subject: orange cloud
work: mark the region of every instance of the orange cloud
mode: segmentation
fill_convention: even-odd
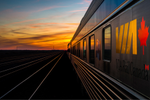
[[[54,23],[41,23],[31,24],[29,24],[33,26],[40,25],[79,25],[79,23],[56,23],[52,22]]]
[[[25,38],[18,38],[17,40],[21,42],[22,43],[26,43],[30,45],[33,45],[39,47],[44,47],[42,48],[48,47],[48,48],[52,45],[56,46],[55,47],[55,49],[63,49],[61,48],[65,49],[66,49],[66,46],[68,42],[70,42],[71,39],[73,34],[75,33],[73,32],[64,33],[66,32],[62,33],[59,33],[51,35],[42,35],[36,36]],[[60,48],[60,46],[61,46],[63,47]]]
[[[84,0],[84,2],[89,3],[91,3],[92,0]]]
[[[41,40],[47,38],[59,38],[57,37],[61,38],[65,38],[62,36],[71,36],[75,33],[73,32],[67,32],[69,33],[65,32],[61,32],[63,33],[58,33],[50,35],[40,35],[32,37],[24,38],[19,38],[17,39],[21,41],[22,40],[30,40],[28,39],[33,40]]]
[[[64,24],[71,25],[77,25],[78,27],[79,23],[66,23]]]
[[[81,17],[79,16],[81,15],[82,11],[86,11],[87,8],[84,7],[76,9],[70,10],[70,13],[67,9],[66,12],[60,12],[59,14],[52,12],[50,13],[49,11],[54,9],[57,8],[65,7],[66,6],[61,6],[53,5],[55,6],[51,6],[43,7],[39,6],[38,8],[32,7],[30,7],[34,9],[26,10],[21,11],[15,8],[9,9],[1,13],[1,10],[0,12],[1,18],[3,18],[0,25],[4,25],[0,27],[0,48],[11,49],[15,48],[14,49],[19,45],[19,49],[24,49],[28,48],[33,49],[41,49],[39,50],[46,49],[53,49],[53,45],[55,49],[66,49],[67,45],[70,41],[79,24],[78,21]],[[88,5],[87,3],[91,0],[82,0],[84,4]],[[40,14],[39,12],[45,11],[48,10],[49,14],[44,12]],[[22,10],[24,6],[21,6]],[[42,1],[40,0],[34,0],[37,1]],[[77,12],[81,12],[81,13],[77,13]],[[45,14],[46,17],[44,17]]]
[[[3,37],[4,38],[0,38],[1,42],[0,45],[0,49],[3,50],[17,50],[15,49],[24,50],[35,50],[42,49],[44,48],[39,46],[33,45],[32,45],[29,43],[22,43],[16,39],[12,39]]]
[[[10,26],[12,27],[10,29],[6,31],[5,28],[2,28],[0,30],[1,30],[6,33],[6,32],[9,33],[2,36],[4,36],[8,39],[3,39],[7,41],[5,41],[1,42],[0,48],[2,49],[6,48],[5,49],[10,47],[15,48],[19,45],[20,49],[24,49],[28,47],[30,47],[30,49],[38,49],[39,46],[39,49],[50,49],[52,48],[51,45],[55,45],[55,49],[66,49],[67,44],[69,43],[76,29],[79,24],[80,23],[61,23],[51,22],[49,23],[40,23],[30,24],[23,26],[14,25],[15,27]],[[26,21],[15,22],[18,23],[22,23],[27,22],[32,20],[24,20]],[[7,30],[8,28],[8,27],[6,28]],[[59,45],[60,44],[62,45]]]
[[[53,49],[53,47],[54,45],[54,48],[60,50],[60,49],[64,50],[62,49],[67,49],[66,47],[68,43],[69,41],[70,43],[71,38],[74,33],[75,32],[71,32],[65,33],[65,32],[63,33],[59,33],[51,35],[42,35],[34,36],[23,38],[19,37],[21,38],[12,39],[14,38],[6,38],[0,37],[1,40],[0,49],[16,49],[16,47],[20,50],[24,49],[28,49],[27,48],[31,50],[32,49],[36,50],[39,49],[43,50],[46,49],[44,50],[48,49],[46,50],[50,49],[49,50]]]
[[[34,24],[30,24],[26,26],[32,29],[36,29],[40,31],[41,32],[46,32],[44,31],[49,32],[53,33],[51,32],[56,33],[59,31],[60,32],[66,30],[71,30],[75,31],[77,27],[79,24],[80,23],[38,23]]]
[[[37,35],[38,36],[43,34],[46,35],[54,34],[61,33],[75,32],[76,29],[78,25],[76,24],[78,23],[62,23],[52,24],[48,23],[50,24],[46,23],[36,23],[38,24],[33,24],[27,25],[27,28],[23,30],[22,30],[16,32],[29,33],[34,35],[32,36]]]

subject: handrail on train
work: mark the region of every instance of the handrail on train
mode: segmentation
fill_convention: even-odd
[[[70,53],[67,54],[71,56],[68,58],[72,59],[75,58],[78,62],[75,63],[81,63],[80,64],[81,65],[82,63],[82,67],[87,67],[88,65],[89,68],[93,70],[97,73],[104,77],[106,79],[107,79],[114,84],[115,84],[120,88],[132,95],[138,99],[150,99],[150,98],[139,92],[135,90],[131,87],[125,84],[120,81],[115,79],[115,78],[112,77],[97,69],[92,66],[83,60],[76,56]],[[78,65],[80,65],[78,64],[76,64]]]

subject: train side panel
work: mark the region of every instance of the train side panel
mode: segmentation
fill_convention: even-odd
[[[145,28],[150,26],[150,13],[148,9],[150,9],[150,5],[149,7],[150,1],[148,0],[144,0],[146,1],[143,1],[132,8],[131,8],[119,16],[110,21],[105,25],[102,26],[102,29],[103,28],[109,24],[111,25],[112,29],[112,46],[111,53],[112,53],[111,57],[110,66],[107,66],[105,63],[104,59],[103,59],[99,61],[96,56],[95,61],[95,67],[115,78],[121,81],[131,87],[149,96],[150,96],[150,76],[149,72],[150,58],[150,39],[149,35],[146,42],[147,46],[144,46],[144,50],[142,45],[141,47],[140,45],[141,43],[139,35],[139,31],[141,28],[142,17],[145,21]],[[133,54],[133,33],[131,36],[131,41],[128,43],[130,28],[132,29],[132,22],[130,21],[135,21],[136,19],[137,30],[136,28],[137,34],[136,33],[137,42],[137,54]],[[122,39],[121,48],[119,53],[116,53],[116,29],[118,26],[118,34],[120,35],[121,26],[123,25],[123,30]],[[97,29],[96,32],[95,36],[96,36],[95,40],[99,39],[100,40],[102,41],[102,36],[103,32],[101,28]],[[126,40],[126,42],[125,53],[122,53],[123,43],[124,40]],[[130,50],[129,54],[126,53],[127,49],[127,45],[131,44]],[[126,29],[127,31],[127,35],[126,39],[124,36],[125,32]],[[125,24],[127,24],[128,22],[128,28],[129,29],[125,28]],[[102,48],[101,54],[103,54],[103,50],[105,50]],[[103,58],[103,55],[100,56]],[[95,51],[96,53],[96,49],[95,47]],[[148,32],[150,32],[149,29]],[[104,68],[107,67],[109,68]],[[144,51],[144,55],[143,53]]]
[[[90,65],[89,59],[90,61],[90,51],[89,46],[90,42],[89,39],[94,33],[95,39],[94,45],[95,43],[94,52],[94,59],[95,57],[94,66],[92,63],[91,65],[103,72],[118,80],[132,88],[139,91],[144,94],[150,97],[150,73],[149,69],[150,61],[150,37],[149,35],[147,36],[146,45],[141,45],[141,41],[142,41],[140,37],[145,36],[145,35],[144,31],[139,37],[139,30],[143,31],[142,28],[141,24],[144,25],[144,29],[148,28],[148,33],[150,33],[150,28],[149,30],[150,24],[150,10],[149,12],[150,6],[150,0],[142,0],[137,4],[123,12],[119,15],[109,21],[105,24],[96,29],[95,31],[89,34],[81,40],[80,41],[80,58],[83,59],[83,40],[86,39],[86,58],[85,62],[89,63]],[[103,44],[104,46],[103,40],[104,42],[103,34],[103,30],[108,26],[112,27],[111,28],[111,60],[109,61],[105,60],[104,57],[104,51]],[[120,48],[117,43],[116,44],[116,40],[117,28],[118,30],[118,41],[121,43],[121,44]],[[132,36],[134,35],[134,28],[136,28],[136,36]],[[119,52],[115,50],[118,46],[119,48]],[[122,30],[122,37],[119,37],[121,33]],[[133,49],[134,47],[134,52],[138,51],[136,52],[138,53],[133,53]],[[133,46],[133,41],[135,42]],[[123,29],[120,28],[123,27]],[[119,41],[120,38],[121,41]],[[126,50],[129,49],[128,51]]]

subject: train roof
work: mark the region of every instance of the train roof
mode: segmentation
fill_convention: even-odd
[[[68,45],[70,44],[71,45],[77,42],[85,36],[90,33],[97,28],[102,25],[110,19],[122,12],[126,9],[135,4],[135,2],[139,1],[140,0],[134,1],[136,0],[115,0],[117,1],[113,0],[112,2],[117,4],[116,6],[109,11],[106,12],[105,16],[103,12],[101,14],[103,18],[99,19],[101,20],[96,21],[96,25],[94,21],[94,23],[95,25],[91,27],[90,25],[90,30],[88,26],[88,28],[84,28],[86,27],[90,24],[89,23],[92,19],[93,17],[94,19],[93,14],[94,16],[96,12],[96,15],[98,10],[99,12],[99,8],[105,11],[106,9],[108,10],[107,7],[105,9],[101,8],[105,5],[102,4],[106,4],[106,3],[111,1],[111,0],[109,1],[105,0],[107,1],[103,0],[92,0],[92,1],[89,7],[84,16],[80,22],[80,23],[75,33],[70,42],[71,43],[68,43]],[[108,8],[112,5],[106,5],[109,6]],[[107,13],[107,12],[109,12],[109,13]],[[87,31],[84,31],[85,30]]]
[[[70,42],[72,42],[82,29],[91,17],[94,13],[104,0],[92,0],[92,1],[84,16],[80,22],[80,23],[73,37]]]

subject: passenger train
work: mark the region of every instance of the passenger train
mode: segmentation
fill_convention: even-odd
[[[150,28],[150,0],[93,0],[90,5],[87,11],[81,21],[74,35],[71,40],[68,44],[68,55],[77,73],[89,95],[92,98],[99,98],[103,99],[107,97],[111,99],[110,95],[105,96],[106,94],[104,86],[105,86],[99,77],[102,76],[109,80],[105,81],[106,82],[111,81],[109,84],[114,87],[115,86],[121,88],[125,86],[124,91],[129,91],[136,99],[135,94],[142,96],[149,99],[150,97],[150,69],[149,71],[150,63],[150,34],[149,36],[150,31],[149,26]],[[115,89],[107,87],[109,91],[113,91]],[[99,85],[98,81],[101,82],[102,85]],[[127,98],[131,96],[126,96]],[[126,92],[123,93],[126,94]]]

